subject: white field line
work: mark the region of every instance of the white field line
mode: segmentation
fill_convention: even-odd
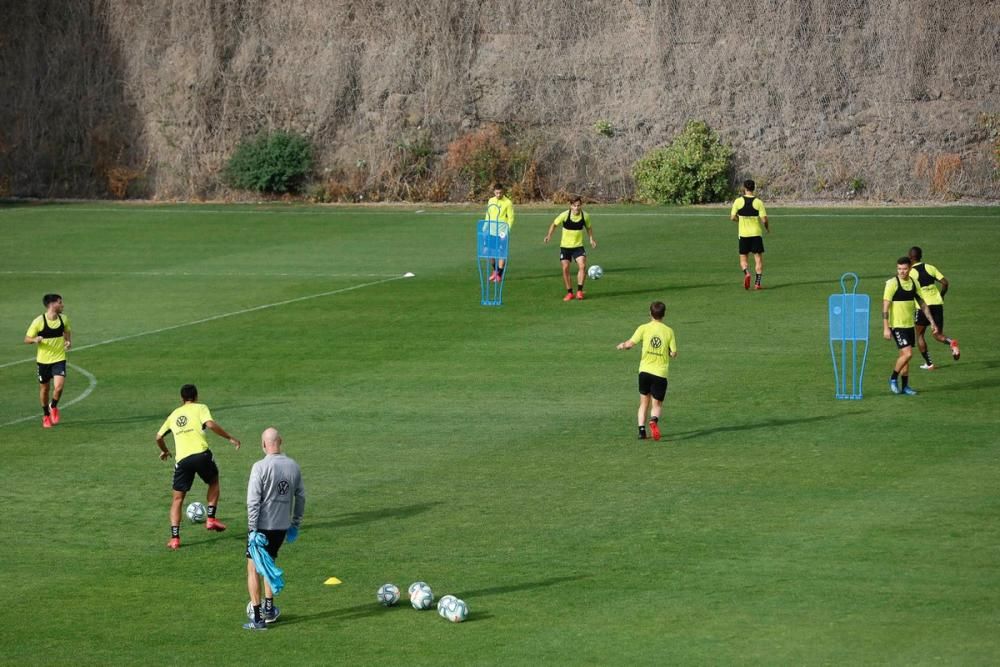
[[[197,320],[114,338],[78,347],[73,348],[73,352],[78,352],[96,347],[161,333],[249,313],[314,299],[353,291],[367,287],[403,279],[413,276],[398,275],[392,277],[319,293],[304,296],[215,315]],[[35,357],[0,364],[0,369],[34,361]]]
[[[124,276],[175,277],[230,277],[247,278],[260,277],[315,278],[377,278],[387,277],[387,274],[375,273],[313,273],[219,272],[158,271],[128,271],[86,270],[0,270],[0,275],[88,275]]]
[[[875,212],[871,209],[854,211],[831,207],[830,212],[818,213],[796,213],[796,207],[785,208],[771,204],[772,209],[781,210],[781,218],[852,218],[856,217],[867,218],[971,218],[1000,219],[1000,212],[972,215],[959,211],[944,211],[928,213],[914,213],[901,210],[896,213]],[[290,218],[298,216],[365,215],[384,215],[461,216],[471,219],[480,214],[475,211],[398,210],[392,209],[366,210],[338,209],[320,210],[238,209],[243,212],[255,215],[282,215]],[[161,214],[176,215],[201,215],[234,214],[234,209],[179,209],[132,207],[78,207],[67,205],[67,210],[84,212]],[[693,217],[728,218],[729,204],[714,210],[692,211],[630,212],[612,212],[604,214],[613,217]],[[533,217],[552,218],[552,211],[534,211],[522,210],[517,213],[517,217]],[[11,208],[8,212],[55,212],[51,206]]]
[[[61,404],[63,408],[71,406],[84,400],[91,394],[98,384],[97,378],[91,373],[82,367],[69,363],[68,366],[85,376],[88,381],[88,386],[80,395],[69,401]],[[31,415],[33,416],[24,417],[0,424],[0,427],[12,425],[35,419],[39,419],[41,415]]]

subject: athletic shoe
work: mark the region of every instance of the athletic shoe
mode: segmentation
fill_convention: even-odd
[[[896,379],[889,379],[889,388],[893,394],[900,394],[900,390]]]
[[[763,288],[764,287],[760,284],[755,284],[754,290],[762,290]]]
[[[272,623],[276,621],[280,615],[280,610],[277,606],[273,606],[271,612],[267,614],[262,614],[264,622],[268,624]]]
[[[500,277],[498,272],[497,271],[493,271],[489,278],[490,283],[491,282],[498,282],[500,281]]]
[[[913,396],[918,394],[918,392],[911,387],[907,386],[902,389],[902,392],[904,395]]]
[[[642,433],[639,433],[638,438],[640,440],[647,439],[647,438],[646,434]]]
[[[568,292],[564,297],[562,301],[567,302],[572,301],[574,297],[573,294]]]
[[[168,542],[166,546],[172,550],[176,550],[180,548],[180,541],[179,537],[172,537]]]
[[[951,352],[954,360],[959,360],[960,356],[960,351],[959,344],[957,339],[952,339],[951,344],[950,342]]]
[[[576,292],[575,298],[578,300],[583,300],[584,298],[584,293],[581,289]]]
[[[49,415],[44,415],[42,421],[42,427],[47,429],[52,427],[53,423]]]
[[[59,409],[55,407],[50,407],[50,411],[51,421],[54,426],[59,423],[60,416]]]
[[[936,367],[933,363],[929,364],[925,363],[920,365],[920,369],[932,371],[936,369]]]
[[[243,629],[248,630],[253,630],[258,631],[263,630],[267,630],[266,624],[263,620],[259,622],[257,622],[250,620],[246,623],[242,625]]]
[[[206,521],[206,529],[210,531],[222,532],[226,530],[226,525],[214,518],[208,518]]]
[[[661,435],[657,422],[650,422],[650,429],[652,437],[655,441],[660,441]]]
[[[748,273],[744,275],[743,284],[745,290],[749,290],[751,279],[749,273]]]

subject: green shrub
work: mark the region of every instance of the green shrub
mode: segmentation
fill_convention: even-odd
[[[637,199],[658,203],[693,204],[725,200],[729,194],[729,178],[733,149],[702,121],[694,120],[688,122],[684,130],[669,146],[656,148],[650,151],[633,166]]]
[[[312,168],[312,149],[307,139],[295,133],[278,131],[270,134],[264,133],[240,143],[225,168],[224,175],[226,182],[233,188],[264,193],[286,193],[297,192],[303,185]]]

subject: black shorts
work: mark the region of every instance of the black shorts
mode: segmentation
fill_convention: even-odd
[[[560,247],[560,261],[573,261],[580,257],[586,257],[586,249],[582,246],[572,248]]]
[[[944,320],[943,309],[943,304],[938,304],[934,305],[928,305],[929,310],[939,331],[943,331],[944,327],[943,324]],[[930,322],[927,319],[922,309],[918,308],[915,314],[915,325],[925,327],[930,326]]]
[[[755,236],[751,237],[739,237],[739,255],[756,254],[763,254],[764,252],[763,238],[760,236]]]
[[[640,372],[638,378],[638,386],[640,395],[650,395],[656,400],[662,402],[667,392],[668,382],[666,378],[644,372]]]
[[[54,376],[61,376],[65,377],[66,373],[66,361],[64,360],[50,364],[37,363],[38,378],[39,384],[46,384],[50,382]]]
[[[892,328],[891,330],[893,338],[897,344],[897,348],[902,349],[906,347],[912,347],[915,339],[915,332],[913,327],[909,327],[905,328]]]
[[[219,471],[210,449],[200,453],[190,455],[175,463],[173,479],[173,490],[186,493],[190,490],[196,473],[207,485],[213,482],[219,477]]]
[[[265,551],[274,559],[277,559],[278,552],[285,539],[287,530],[280,530],[260,529],[257,531],[262,533],[267,537],[268,543],[265,547]],[[246,551],[246,557],[251,560],[249,546]]]

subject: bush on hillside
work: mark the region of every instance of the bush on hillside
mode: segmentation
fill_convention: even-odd
[[[682,133],[668,146],[656,148],[650,151],[633,166],[633,173],[636,183],[636,194],[638,199],[662,204],[693,204],[717,201],[727,198],[729,191],[729,176],[734,150],[720,138],[704,121],[693,120],[688,122]]]
[[[312,147],[306,137],[290,132],[261,133],[254,138],[242,141],[229,160],[224,172],[225,181],[233,188],[264,193],[281,194],[299,192],[312,168]]]

